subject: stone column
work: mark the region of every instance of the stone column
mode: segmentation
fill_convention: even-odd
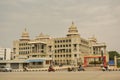
[[[91,48],[91,52],[93,55],[93,45]]]
[[[19,69],[23,69],[23,63],[19,63]]]
[[[84,66],[87,66],[87,59],[88,58],[84,57]]]
[[[43,62],[43,67],[47,66],[46,65],[45,62],[46,64],[46,60],[44,61]]]
[[[33,64],[31,63],[29,63],[29,67],[32,67]]]
[[[11,67],[10,63],[6,63],[6,65],[7,67]]]
[[[106,45],[104,48],[104,54],[106,54]]]
[[[96,47],[96,54],[98,54],[98,47]]]
[[[39,48],[39,53],[41,53],[41,50],[40,45],[39,43],[39,47],[38,50]]]
[[[114,56],[114,60],[115,68],[117,68],[117,60],[116,56]]]
[[[98,54],[100,54],[100,47],[98,47]]]
[[[38,44],[37,48],[37,52],[40,53],[40,49],[39,51],[40,47],[40,44]]]
[[[96,54],[96,46],[94,49],[94,54]]]
[[[36,53],[38,53],[38,44],[36,44]]]

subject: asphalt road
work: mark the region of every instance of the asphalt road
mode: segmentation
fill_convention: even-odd
[[[111,72],[107,71],[106,72],[98,71],[86,71],[82,72],[83,71],[79,72],[0,72],[0,80],[120,80],[120,71],[109,71]]]

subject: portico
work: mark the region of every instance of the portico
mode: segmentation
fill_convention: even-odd
[[[7,60],[3,61],[0,61],[0,66],[4,66],[11,67],[13,69],[23,69],[24,67],[33,68],[39,68],[48,67],[49,66],[52,59],[50,58],[45,59],[47,58],[40,58],[38,59],[33,59],[19,60],[13,60],[5,61]]]

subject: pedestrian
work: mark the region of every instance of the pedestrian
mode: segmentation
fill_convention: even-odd
[[[101,69],[103,66],[103,64],[100,64]]]
[[[110,71],[110,67],[111,66],[107,65],[107,70]]]
[[[25,71],[27,71],[27,67],[25,65],[24,70]]]
[[[106,71],[106,69],[103,65],[102,70],[102,71]]]
[[[84,67],[81,65],[79,65],[78,71],[85,71]]]

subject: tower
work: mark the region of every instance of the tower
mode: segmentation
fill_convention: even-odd
[[[80,36],[78,32],[77,28],[74,23],[73,21],[72,24],[69,28],[67,36],[78,35]]]
[[[22,35],[20,40],[25,41],[23,40],[29,41],[30,39],[29,38],[29,34],[26,29],[26,27],[23,33],[22,31]]]

